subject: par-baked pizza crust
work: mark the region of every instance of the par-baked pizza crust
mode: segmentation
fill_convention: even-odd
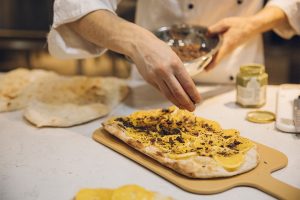
[[[112,77],[97,77],[75,76],[70,77],[57,74],[53,72],[42,70],[31,70],[20,68],[1,75],[0,80],[0,112],[7,112],[22,109],[24,109],[24,118],[38,127],[50,126],[55,127],[66,127],[84,123],[107,115],[114,107],[126,97],[129,92],[129,88],[124,80]]]
[[[244,162],[237,170],[233,171],[228,171],[218,164],[214,159],[210,157],[198,156],[193,156],[186,159],[172,159],[170,158],[158,148],[154,146],[146,146],[142,143],[129,137],[123,129],[119,127],[117,123],[103,123],[104,129],[121,140],[137,150],[147,155],[156,160],[162,164],[178,172],[179,173],[192,178],[206,178],[227,177],[243,173],[249,171],[257,166],[259,160],[257,150],[257,146],[255,145],[245,154],[245,158]]]
[[[32,71],[22,68],[14,70],[0,76],[0,112],[5,112],[18,110],[26,107],[29,101],[34,98],[34,94],[31,92],[31,87],[33,83],[40,79],[47,79],[47,77],[51,76],[55,73],[49,72],[42,70],[32,70]]]
[[[35,98],[34,100],[30,101],[24,111],[24,117],[29,121],[39,127],[49,126],[56,127],[67,127],[87,122],[106,115],[121,101],[128,95],[128,88],[125,81],[111,77],[102,78],[78,76],[74,77],[54,76],[46,80],[37,81],[32,88]]]
[[[68,127],[72,126],[76,124],[81,124],[98,118],[107,115],[109,111],[108,107],[103,104],[99,103],[90,104],[86,105],[79,105],[68,103],[61,105],[49,104],[38,101],[33,101],[28,105],[24,111],[24,116],[27,120],[33,124],[38,127],[43,127],[47,126],[56,127]]]

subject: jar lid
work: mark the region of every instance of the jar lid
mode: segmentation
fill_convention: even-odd
[[[249,65],[244,65],[240,67],[240,71],[241,73],[246,75],[249,76],[253,75],[257,75],[261,74],[265,72],[265,68],[264,65],[260,64],[247,64]]]
[[[258,110],[256,111],[252,111],[247,113],[247,115],[246,119],[251,122],[258,123],[269,123],[275,121],[275,117],[276,118],[274,113],[267,111],[262,111]]]

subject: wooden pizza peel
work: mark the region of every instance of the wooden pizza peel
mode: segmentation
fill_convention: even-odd
[[[284,154],[276,150],[261,144],[257,143],[260,157],[260,162],[256,168],[248,172],[231,177],[224,178],[204,179],[194,179],[186,177],[164,166],[150,157],[146,156],[105,131],[104,129],[100,128],[93,133],[93,139],[102,144],[121,154],[145,167],[186,191],[199,194],[214,194],[222,192],[238,186],[246,186],[256,188],[277,198],[282,199],[300,199],[300,189],[291,186],[272,177],[271,173],[287,166],[288,160]]]

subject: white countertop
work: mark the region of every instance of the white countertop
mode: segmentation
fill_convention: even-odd
[[[89,123],[69,128],[37,128],[31,125],[22,118],[22,111],[6,113],[0,113],[0,200],[71,200],[80,188],[115,188],[127,184],[137,184],[154,191],[169,195],[179,200],[208,199],[256,199],[273,199],[272,197],[256,189],[248,187],[237,187],[216,195],[199,195],[188,193],[141,166],[96,142],[91,137],[93,131],[99,127],[101,122],[107,118],[99,119]],[[264,124],[254,124],[245,120],[246,113],[251,109],[241,108],[235,104],[235,91],[232,90],[206,100],[197,107],[196,114],[200,116],[220,122],[223,128],[234,128],[239,129],[242,135],[258,142],[274,148],[286,154],[289,160],[288,167],[271,174],[276,178],[293,186],[300,188],[300,135],[279,132],[274,127],[274,123]],[[148,86],[136,83],[130,96],[109,115],[126,115],[137,109],[148,108],[157,108],[170,105],[160,94]],[[275,112],[276,91],[277,87],[271,85],[268,89],[268,103],[262,109]],[[204,97],[212,96],[212,92],[204,93]],[[203,91],[213,87],[202,87],[198,90]]]

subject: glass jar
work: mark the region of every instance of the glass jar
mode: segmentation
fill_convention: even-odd
[[[265,73],[265,69],[264,65],[258,64],[248,64],[250,65],[245,65],[240,67],[240,71],[237,75],[236,82],[237,89],[237,93],[236,102],[243,107],[251,107],[256,108],[260,107],[266,103],[266,89],[268,82],[268,75],[269,74]]]

